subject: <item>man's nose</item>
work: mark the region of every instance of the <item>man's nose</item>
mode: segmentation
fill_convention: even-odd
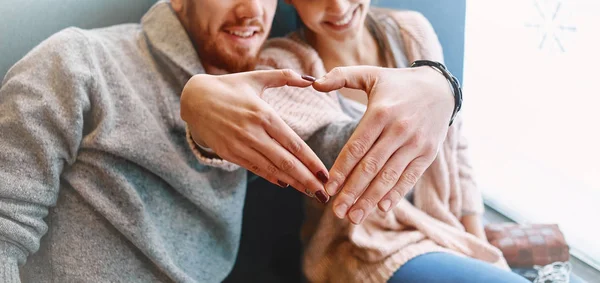
[[[348,9],[350,5],[350,1],[346,0],[329,0],[327,4],[326,12],[330,14],[336,15],[340,15],[345,13],[348,12]]]
[[[263,15],[263,6],[260,0],[241,0],[236,8],[235,12],[237,17],[243,19],[261,18]]]

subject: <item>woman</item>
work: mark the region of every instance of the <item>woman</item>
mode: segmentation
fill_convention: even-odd
[[[408,196],[388,213],[378,212],[361,221],[354,221],[352,211],[348,215],[348,219],[340,219],[334,215],[331,201],[326,208],[313,202],[307,204],[307,217],[303,232],[303,239],[306,245],[303,269],[308,280],[314,282],[482,282],[528,282],[523,278],[509,272],[501,253],[486,241],[480,219],[483,209],[481,196],[473,181],[469,164],[466,158],[466,146],[460,134],[460,121],[456,121],[450,129],[437,158]],[[296,9],[305,27],[285,38],[269,40],[261,56],[261,64],[267,68],[291,68],[298,72],[319,78],[336,67],[356,65],[371,65],[384,67],[405,68],[413,61],[421,59],[443,61],[441,46],[429,22],[421,15],[415,12],[369,8],[370,0],[288,0]],[[264,99],[272,103],[287,123],[303,137],[308,137],[326,122],[343,121],[349,117],[358,119],[364,111],[367,101],[364,93],[345,89],[326,95],[294,89],[286,88],[265,92]],[[328,112],[327,117],[319,116],[320,121],[310,122],[311,112]],[[279,99],[283,95],[295,102],[286,107]],[[355,227],[350,221],[363,224]],[[297,104],[303,104],[305,108],[299,109]]]

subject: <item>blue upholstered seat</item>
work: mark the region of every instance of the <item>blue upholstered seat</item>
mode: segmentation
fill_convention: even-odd
[[[291,189],[283,189],[269,184],[263,180],[255,180],[249,186],[244,215],[242,242],[236,265],[228,280],[230,282],[300,282],[300,252],[299,231],[302,219],[302,196]],[[3,0],[0,6],[0,78],[4,77],[6,71],[32,48],[47,37],[65,27],[74,26],[85,28],[101,27],[130,22],[139,22],[140,18],[156,0],[99,0],[95,1],[67,0],[56,1],[50,0]],[[447,65],[454,74],[461,78],[462,70],[464,42],[465,0],[374,0],[375,5],[399,9],[410,9],[422,12],[432,23],[438,34],[444,48]],[[298,20],[291,7],[280,3],[273,27],[273,35],[283,35],[296,28]]]

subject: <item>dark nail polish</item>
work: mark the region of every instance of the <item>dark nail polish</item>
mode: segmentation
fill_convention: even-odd
[[[284,188],[290,187],[288,186],[290,185],[286,183],[279,180],[277,181],[280,186]]]
[[[328,202],[329,200],[329,196],[322,190],[320,190],[316,192],[315,195],[318,201],[324,204]]]
[[[326,184],[329,180],[327,176],[324,171],[319,171],[318,173],[317,171],[316,177],[324,184]]]
[[[307,81],[314,82],[316,81],[316,78],[313,77],[308,75],[303,75],[301,76],[302,78],[303,79]]]
[[[308,197],[313,198],[316,196],[307,188],[305,190],[305,193]]]

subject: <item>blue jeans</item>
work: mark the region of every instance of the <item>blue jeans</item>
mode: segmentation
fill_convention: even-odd
[[[434,252],[425,254],[417,257],[409,261],[400,268],[392,277],[388,282],[393,283],[419,283],[423,282],[434,283],[451,283],[455,282],[459,283],[473,283],[477,282],[494,283],[517,283],[521,282],[526,283],[530,281],[512,272],[503,270],[488,263],[478,260],[470,258],[457,256],[449,253]]]

